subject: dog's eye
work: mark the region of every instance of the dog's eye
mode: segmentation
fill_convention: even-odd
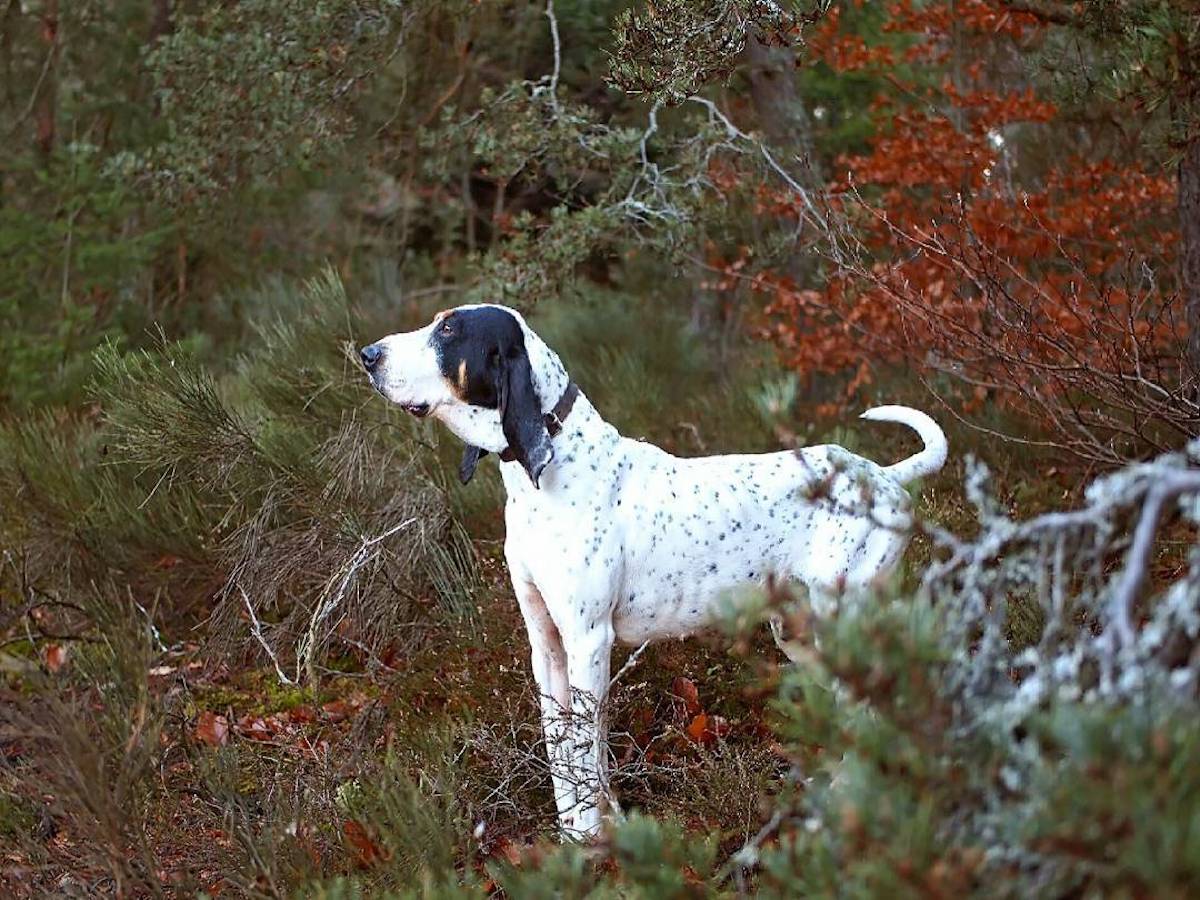
[[[453,334],[454,330],[452,324],[448,321],[443,321],[439,329],[441,333],[445,335],[449,335]]]

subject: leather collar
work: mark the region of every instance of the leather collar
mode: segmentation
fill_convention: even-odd
[[[563,424],[570,413],[580,392],[578,386],[573,382],[569,382],[559,400],[551,410],[543,415],[545,426],[550,437],[554,437],[563,430]],[[498,456],[503,461],[512,461],[517,458],[511,447],[506,447]]]

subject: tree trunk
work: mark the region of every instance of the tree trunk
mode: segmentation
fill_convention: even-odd
[[[822,181],[815,154],[811,120],[797,88],[794,49],[789,44],[775,45],[752,33],[747,36],[743,57],[753,107],[766,144],[770,147],[779,163],[803,186],[816,188]],[[702,287],[703,281],[714,276],[699,264],[693,277],[693,292],[690,324],[692,331],[706,336],[721,357],[727,355],[735,303],[726,305],[716,291]],[[815,260],[807,254],[791,253],[785,265],[786,272],[797,286],[810,286],[815,274]],[[707,254],[705,237],[702,233],[697,240],[697,255],[703,260]],[[782,226],[791,230],[795,223],[787,222]]]
[[[776,45],[764,41],[760,35],[752,33],[747,38],[744,57],[752,104],[767,144],[775,151],[778,160],[803,187],[818,188],[822,180],[815,152],[811,119],[797,88],[794,48],[787,44]],[[810,286],[815,274],[814,258],[798,252],[792,254],[786,265],[786,271],[798,287]]]
[[[170,0],[153,0],[153,11],[148,39],[148,43],[152,44],[159,38],[170,34],[173,30],[171,6]]]
[[[821,181],[814,150],[811,120],[797,89],[794,50],[790,45],[770,45],[755,34],[750,34],[747,39],[744,53],[752,101],[757,117],[769,144],[783,155],[780,162],[793,172],[803,184],[814,184]]]
[[[1185,380],[1190,380],[1192,394],[1200,393],[1200,133],[1188,140],[1179,164],[1178,204],[1181,228],[1181,282],[1184,295],[1188,336]]]
[[[37,99],[35,110],[36,145],[44,161],[48,160],[56,141],[58,73],[60,53],[59,22],[59,11],[58,0],[46,0],[41,17],[41,36],[46,48],[46,76]]]

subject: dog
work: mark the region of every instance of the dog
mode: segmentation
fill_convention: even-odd
[[[633,644],[691,633],[712,623],[729,591],[775,577],[802,583],[818,614],[844,592],[870,589],[895,569],[911,533],[910,498],[903,485],[939,470],[947,457],[947,438],[930,416],[903,406],[883,406],[862,414],[867,419],[905,424],[917,432],[925,449],[886,468],[832,444],[774,453],[678,458],[647,442],[622,437],[571,380],[559,358],[514,309],[496,305],[469,305],[443,311],[419,331],[393,334],[360,349],[361,361],[376,391],[417,417],[436,417],[466,444],[458,476],[467,484],[483,456],[496,454],[507,495],[505,557],[531,646],[532,670],[541,699],[542,725],[562,833],[581,840],[597,834],[608,804],[604,710],[614,641]]]

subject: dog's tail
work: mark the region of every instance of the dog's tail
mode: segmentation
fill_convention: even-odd
[[[872,408],[863,413],[860,417],[869,420],[894,422],[906,425],[916,431],[924,443],[924,450],[884,469],[901,484],[938,472],[947,460],[948,443],[942,430],[933,419],[924,413],[908,407],[892,405]]]

